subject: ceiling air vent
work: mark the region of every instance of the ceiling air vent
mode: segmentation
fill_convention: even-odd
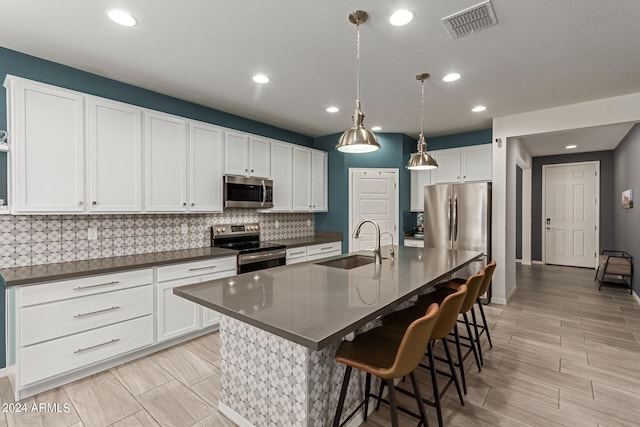
[[[490,0],[488,0],[441,19],[443,23],[449,32],[452,38],[459,38],[476,32],[497,24],[497,19]]]

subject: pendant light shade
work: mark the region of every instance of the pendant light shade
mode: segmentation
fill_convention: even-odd
[[[412,155],[406,167],[407,169],[414,170],[425,170],[434,169],[439,166],[433,157],[427,153],[427,146],[423,131],[424,113],[424,82],[429,76],[428,72],[416,76],[416,79],[421,81],[421,130],[417,146],[418,152]]]
[[[381,148],[381,147],[374,133],[365,128],[363,123],[364,119],[364,115],[361,110],[360,103],[360,40],[359,25],[367,21],[368,15],[366,11],[356,10],[349,15],[349,21],[356,25],[357,31],[356,56],[357,67],[356,68],[356,108],[352,117],[353,123],[352,127],[342,134],[336,147],[339,151],[349,153],[365,153],[375,151]]]

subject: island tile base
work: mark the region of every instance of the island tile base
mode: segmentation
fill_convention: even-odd
[[[235,413],[229,417],[242,426],[267,426],[282,427],[287,426],[324,427],[332,424],[343,379],[345,366],[334,361],[334,354],[340,343],[336,341],[318,352],[279,337],[235,319],[223,315],[220,324],[220,394],[219,399],[221,412],[229,414],[229,409]],[[344,406],[343,417],[348,416],[361,401],[364,393],[364,373],[353,370]],[[357,332],[362,332],[375,326],[377,319],[360,328]],[[378,386],[376,378],[372,382],[372,389],[376,390]]]

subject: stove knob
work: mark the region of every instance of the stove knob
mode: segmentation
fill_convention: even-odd
[[[223,227],[222,230],[222,232],[225,232],[226,231],[226,227]]]
[[[216,228],[216,232],[219,233],[221,232],[221,228],[217,227],[219,228]]]

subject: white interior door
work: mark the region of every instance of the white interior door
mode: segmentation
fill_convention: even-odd
[[[597,233],[599,180],[598,176],[599,163],[595,162],[578,163],[544,166],[544,202],[543,233],[545,241],[545,263],[552,264],[594,268],[597,250]]]
[[[379,226],[381,232],[390,232],[393,236],[394,245],[398,245],[398,200],[397,187],[398,169],[350,169],[350,192],[349,196],[350,204],[350,252],[361,250],[367,250],[375,248],[375,227],[370,224],[363,225],[359,238],[355,240],[352,236],[354,228],[361,220],[368,219],[375,221]],[[387,234],[381,240],[381,245],[392,244]]]

